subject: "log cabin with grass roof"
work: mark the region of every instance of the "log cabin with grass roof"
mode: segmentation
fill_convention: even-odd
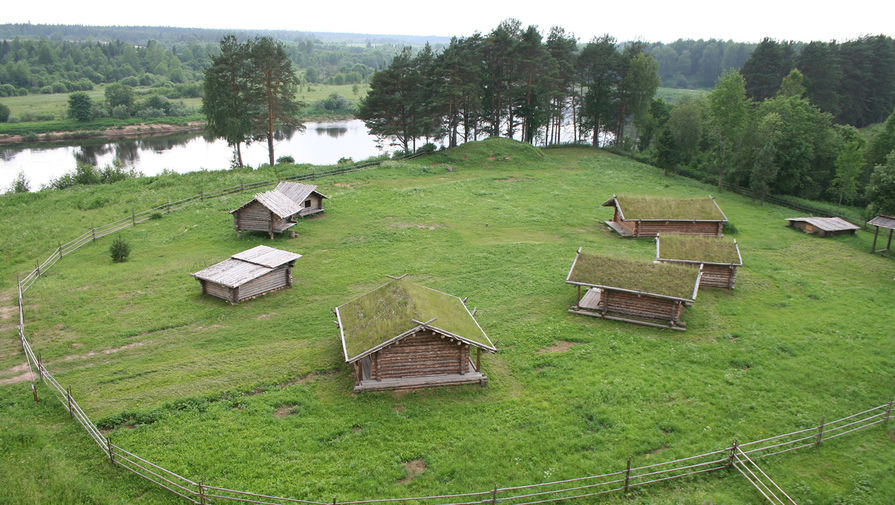
[[[565,282],[577,286],[576,304],[568,310],[572,313],[656,327],[685,330],[687,325],[681,320],[685,307],[694,304],[697,294],[702,270],[661,263],[643,262],[605,257],[584,253],[579,248]]]
[[[675,264],[697,268],[702,267],[702,274],[700,278],[700,287],[716,287],[730,289],[734,289],[737,271],[738,267],[742,266],[742,257],[736,240],[722,237],[708,237],[665,234],[656,236],[656,260],[663,263]]]
[[[232,304],[279,290],[290,288],[293,283],[292,270],[297,259],[301,258],[300,254],[260,245],[234,255],[230,258],[190,275],[199,281],[202,288],[202,293],[221,298]]]
[[[481,371],[481,352],[497,352],[495,347],[467,307],[464,300],[410,281],[404,276],[393,278],[387,283],[334,309],[337,320],[345,360],[354,368],[355,392],[396,389],[414,389],[435,386],[470,384],[485,385],[487,378]]]
[[[728,219],[712,196],[696,199],[676,199],[660,197],[626,196],[614,196],[601,205],[614,208],[613,219],[604,223],[623,237],[654,237],[660,233],[670,233],[709,236],[723,236],[723,228]]]

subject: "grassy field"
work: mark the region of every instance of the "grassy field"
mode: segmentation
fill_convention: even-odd
[[[326,216],[301,222],[295,239],[248,234],[237,240],[227,211],[245,202],[246,194],[202,201],[122,233],[133,249],[130,262],[112,264],[107,237],[63,260],[33,286],[26,297],[27,332],[36,351],[117,444],[177,472],[213,485],[324,501],[474,491],[623,469],[629,455],[636,465],[669,460],[793,430],[884,403],[895,393],[893,340],[895,261],[869,252],[872,234],[818,239],[784,226],[793,211],[755,202],[688,179],[662,177],[660,170],[585,147],[539,150],[508,141],[486,141],[413,160],[317,181],[328,200]],[[612,212],[598,205],[615,193],[692,198],[712,193],[735,227],[743,258],[735,291],[703,289],[684,317],[688,331],[675,332],[568,314],[576,290],[563,282],[578,247],[606,256],[651,261],[656,253],[653,240],[621,239],[601,224]],[[482,357],[489,385],[402,393],[354,394],[330,309],[384,283],[386,274],[414,273],[416,282],[468,299],[499,353]],[[8,503],[180,503],[172,496],[111,465],[43,387],[41,404],[32,404],[27,382],[0,385],[1,483]],[[138,179],[107,186],[0,197],[3,301],[0,381],[21,374],[22,357],[11,318],[15,279],[58,244],[90,228],[144,208],[209,189],[274,177],[272,171],[200,172]],[[761,466],[801,504],[890,504],[895,491],[895,427],[892,423],[827,442],[822,448],[767,459]],[[189,274],[259,243],[298,252],[294,288],[234,306],[203,295]],[[656,504],[760,504],[761,497],[738,473],[722,473],[655,486],[595,503]]]
[[[699,98],[708,94],[709,90],[705,90],[701,89],[697,90],[690,89],[668,88],[664,88],[660,87],[657,91],[656,98],[662,99],[672,104],[679,102],[682,98],[687,97]]]

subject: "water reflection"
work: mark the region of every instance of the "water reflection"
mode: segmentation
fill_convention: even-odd
[[[326,127],[318,126],[315,130],[318,135],[327,135],[333,138],[338,138],[348,133],[348,128],[341,126],[328,126]]]

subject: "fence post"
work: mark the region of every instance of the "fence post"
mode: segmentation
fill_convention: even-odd
[[[169,196],[167,199],[166,212],[165,212],[166,214],[171,212],[170,207],[171,209],[171,201]]]
[[[201,482],[196,485],[198,486],[200,503],[202,505],[206,505],[207,503],[204,486]]]
[[[67,389],[67,393],[68,409],[71,417],[73,417],[74,416],[72,406],[72,400],[71,389],[70,385]]]
[[[888,402],[884,419],[883,424],[886,425],[891,416],[892,409],[893,405],[893,399],[890,398],[889,402]]]
[[[492,499],[491,501],[492,505],[496,505],[498,497],[498,487],[496,483],[493,488],[492,495]]]
[[[733,465],[738,447],[738,445],[737,440],[734,440],[731,448],[727,466],[729,467]]]
[[[132,226],[135,226],[135,212],[133,208],[132,211]]]
[[[96,227],[92,228],[91,229],[92,241],[96,242],[95,228]]]
[[[627,493],[629,489],[629,485],[631,468],[631,459],[633,459],[629,456],[627,460],[627,466],[625,475],[624,488],[624,492]]]
[[[33,399],[34,403],[39,403],[38,399],[37,392],[34,382],[32,380],[31,385],[32,393],[33,395]]]
[[[61,242],[56,241],[58,245],[57,250],[60,257],[61,259],[62,255],[62,251]]]
[[[333,499],[333,505],[336,505],[337,503],[337,496],[334,496]]]
[[[111,464],[115,464],[113,448],[110,437],[107,436],[106,439],[108,456]]]
[[[822,416],[820,424],[818,427],[818,434],[817,434],[815,446],[819,447],[822,441],[823,431],[825,423],[825,416]]]
[[[39,277],[41,275],[40,268],[40,264],[38,263],[36,263],[36,268],[37,276]]]

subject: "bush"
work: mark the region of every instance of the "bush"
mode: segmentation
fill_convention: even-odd
[[[111,111],[111,117],[118,119],[126,119],[131,117],[129,112],[127,106],[121,104],[113,107]]]
[[[731,222],[728,221],[724,223],[723,228],[723,233],[727,235],[734,235],[738,233],[737,227]]]
[[[8,121],[9,119],[10,114],[10,110],[6,105],[2,104],[0,104],[0,123],[4,123]]]
[[[130,246],[120,235],[115,238],[110,247],[110,255],[113,261],[114,262],[119,263],[127,261],[130,253]]]
[[[0,85],[0,97],[9,97],[16,96],[16,87],[9,83]]]
[[[48,85],[39,88],[39,93],[42,94],[52,94],[53,90],[52,86]]]
[[[124,78],[119,81],[121,84],[133,87],[139,86],[141,84],[140,83],[137,77],[133,76],[129,76]]]
[[[57,81],[52,83],[52,87],[53,93],[67,93],[69,92],[69,88],[65,83],[60,81]]]
[[[9,189],[10,192],[15,193],[26,193],[30,191],[30,184],[27,178],[25,177],[24,172],[20,171],[17,175]]]
[[[290,164],[294,164],[295,162],[294,158],[293,157],[289,155],[285,155],[285,156],[278,157],[276,160],[277,164],[283,164],[287,163]]]

